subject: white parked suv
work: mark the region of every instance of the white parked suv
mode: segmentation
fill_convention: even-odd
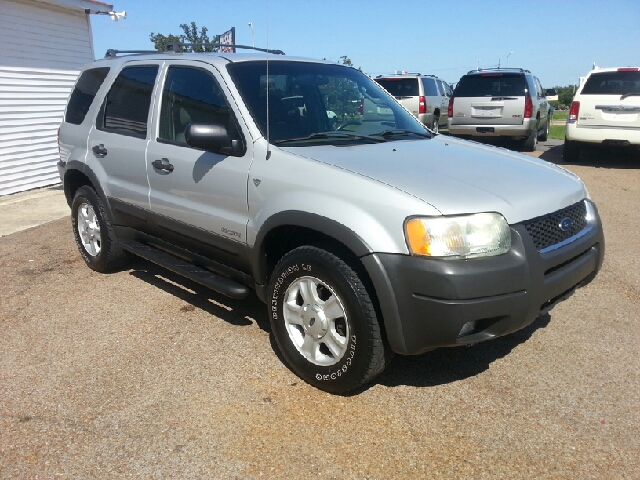
[[[598,144],[617,146],[640,146],[640,67],[626,67],[624,68],[597,68],[589,72],[577,91],[571,106],[567,122],[563,159],[568,162],[578,160],[582,148],[589,145]]]
[[[253,294],[266,303],[264,314],[271,321],[271,332],[287,364],[305,381],[328,392],[341,393],[363,386],[383,371],[392,352],[414,356],[439,347],[470,345],[511,333],[526,326],[594,278],[604,259],[604,235],[597,211],[579,177],[545,161],[432,133],[373,80],[354,68],[322,61],[256,53],[182,53],[176,52],[124,55],[114,52],[84,68],[72,93],[59,133],[60,161],[58,166],[71,212],[71,221],[79,253],[90,268],[102,272],[124,267],[132,253],[237,300]]]

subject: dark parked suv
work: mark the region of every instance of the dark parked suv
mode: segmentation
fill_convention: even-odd
[[[463,76],[457,85],[449,102],[448,115],[448,128],[451,135],[463,137],[507,137],[521,142],[522,149],[526,151],[535,151],[538,139],[546,142],[548,136],[550,107],[540,81],[530,71],[521,69],[487,69],[489,70],[471,71]]]

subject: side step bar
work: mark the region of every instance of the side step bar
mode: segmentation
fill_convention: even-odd
[[[148,260],[184,277],[209,288],[223,295],[236,299],[244,299],[249,293],[248,287],[199,267],[194,265],[163,251],[145,244],[129,239],[118,239],[117,243],[123,249]]]

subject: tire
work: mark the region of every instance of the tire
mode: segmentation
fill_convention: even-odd
[[[537,149],[537,144],[538,134],[536,129],[528,138],[524,140],[522,147],[522,150],[528,152],[533,152]]]
[[[434,116],[433,123],[432,121],[431,129],[434,133],[438,133],[439,131],[439,118],[438,116]]]
[[[108,272],[123,266],[127,258],[126,252],[116,244],[116,237],[112,227],[105,213],[104,206],[95,191],[90,186],[81,186],[76,193],[71,208],[72,223],[75,241],[82,257],[87,265],[92,269],[99,272]]]
[[[580,155],[580,145],[575,141],[570,141],[565,138],[563,149],[563,161],[569,163],[578,162]]]
[[[306,382],[324,391],[339,394],[353,390],[369,382],[383,371],[386,365],[385,346],[375,310],[369,295],[356,273],[338,257],[320,248],[305,246],[292,250],[280,260],[272,274],[269,289],[268,313],[276,342],[289,367]]]
[[[538,138],[539,140],[545,142],[548,140],[549,128],[549,117],[548,115],[547,120],[544,131]]]

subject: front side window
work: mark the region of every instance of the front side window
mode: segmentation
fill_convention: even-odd
[[[119,74],[106,97],[100,112],[97,124],[99,130],[140,138],[146,138],[148,117],[152,94],[158,70],[158,65],[126,67]]]
[[[189,123],[215,123],[225,125],[232,139],[239,139],[239,134],[228,103],[224,94],[213,76],[207,71],[197,68],[177,66],[173,66],[168,69],[163,91],[160,121],[159,139],[173,143],[186,144],[184,131]]]
[[[491,73],[486,74],[478,74],[463,76],[455,90],[455,97],[483,97],[506,96],[526,96],[527,86],[523,75],[515,74]]]
[[[361,72],[352,68],[336,65],[286,61],[270,61],[268,67],[264,61],[230,63],[227,68],[243,99],[262,134],[274,144],[285,143],[298,146],[308,146],[320,143],[338,144],[360,142],[368,143],[394,140],[417,139],[431,136],[423,126],[373,81]]]
[[[591,74],[585,84],[581,94],[586,95],[610,94],[615,95],[627,95],[629,94],[636,95],[640,94],[640,71],[614,71]]]
[[[97,93],[104,81],[110,69],[109,67],[103,67],[86,70],[82,73],[78,80],[70,97],[65,116],[65,122],[77,125],[82,124],[89,109],[90,108]]]

